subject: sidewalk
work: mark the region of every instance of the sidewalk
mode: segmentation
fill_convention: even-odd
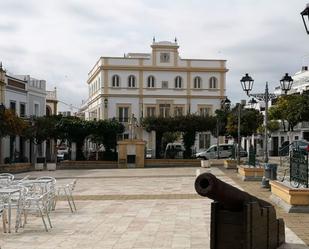
[[[18,233],[4,234],[0,231],[0,243],[1,249],[21,248],[26,249],[45,249],[50,248],[61,249],[75,249],[79,248],[92,249],[146,249],[150,248],[163,249],[173,248],[184,249],[204,249],[210,247],[210,206],[211,200],[198,196],[195,191],[194,184],[197,169],[203,172],[209,170],[202,168],[162,168],[158,169],[123,169],[101,170],[64,170],[52,172],[30,172],[31,176],[48,175],[55,175],[60,183],[66,181],[70,178],[77,178],[77,186],[74,194],[78,210],[76,214],[71,214],[66,201],[60,201],[55,211],[51,215],[53,229],[46,233],[39,217],[30,216],[26,227]],[[242,187],[247,191],[266,199],[269,193],[259,188],[258,183],[244,183],[239,181],[234,170],[229,171],[221,168],[210,168],[211,172],[224,181],[238,187]],[[287,228],[286,233],[287,244],[280,249],[303,249],[308,248],[292,231]],[[299,231],[293,227],[297,222],[288,222],[285,216],[291,216],[280,212],[277,216],[285,218],[287,226],[293,228],[302,238],[306,237],[305,230],[309,223],[298,224]],[[16,177],[20,178],[26,174],[20,174]],[[298,232],[303,228],[303,234]],[[299,216],[299,220],[306,220]]]

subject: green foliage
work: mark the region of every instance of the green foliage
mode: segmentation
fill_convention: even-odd
[[[0,113],[0,138],[9,135],[15,136],[16,135],[22,135],[26,129],[27,129],[28,125],[24,120],[18,117],[15,113],[8,109],[5,109],[4,111]]]
[[[190,115],[175,117],[169,117],[165,118],[161,117],[148,117],[142,120],[142,125],[148,132],[152,131],[156,131],[156,138],[157,156],[159,156],[162,149],[161,146],[162,142],[162,137],[165,132],[183,132],[183,138],[185,149],[186,149],[185,154],[186,158],[191,156],[191,148],[194,144],[196,132],[211,131],[215,130],[216,124],[216,118],[211,116],[201,116],[192,114],[188,114]]]
[[[285,119],[287,121],[289,125],[288,130],[293,131],[294,126],[303,121],[309,121],[309,96],[305,94],[301,95],[288,95],[280,97],[277,101],[276,105],[272,106],[269,110],[269,119],[272,120],[281,120],[284,125],[284,123]]]
[[[216,117],[218,124],[219,132],[219,136],[224,136],[228,134],[227,129],[228,120],[228,116],[231,112],[230,109],[224,108],[226,109],[218,109],[215,111]],[[217,136],[217,131],[213,131],[213,135]]]
[[[271,133],[279,130],[280,129],[280,125],[278,121],[276,120],[271,120],[270,122],[269,120],[267,127],[269,132]]]
[[[264,117],[263,116],[258,110],[252,109],[242,109],[241,112],[240,124],[240,128],[241,136],[249,136],[257,132],[259,126],[261,126],[263,122]],[[233,137],[233,138],[237,138],[238,134],[238,107],[235,107],[233,111],[228,115],[227,120],[227,133]]]
[[[115,150],[117,145],[117,135],[123,133],[124,131],[124,126],[115,119],[110,120],[89,121],[91,132],[90,139],[95,143],[104,145],[105,151],[108,151]]]

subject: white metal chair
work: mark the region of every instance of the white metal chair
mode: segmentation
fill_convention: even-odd
[[[36,179],[36,180],[41,181],[43,181],[41,185],[43,191],[42,192],[42,193],[47,192],[49,192],[48,197],[48,209],[49,211],[54,210],[54,208],[56,200],[56,179],[53,177],[48,176],[44,176]],[[46,181],[45,183],[43,182]]]
[[[49,204],[50,192],[53,190],[49,190],[43,194],[35,193],[31,193],[25,200],[25,205],[23,210],[24,214],[24,219],[25,219],[24,223],[26,223],[29,212],[33,212],[38,213],[40,215],[45,228],[45,231],[48,232],[48,229],[44,216],[47,218],[50,228],[52,228],[51,219],[50,221],[49,212],[49,207],[48,209]]]
[[[14,179],[14,175],[13,175],[9,173],[1,173],[0,176],[0,187],[4,187],[10,185],[11,183]]]
[[[2,196],[4,211],[8,211],[4,213],[9,215],[5,218],[7,222],[11,222],[11,214],[13,209],[17,210],[16,211],[15,231],[17,232],[19,227],[23,226],[21,219],[22,212],[25,204],[25,200],[28,193],[28,189],[26,187],[19,185],[11,185],[7,187],[11,190],[13,189],[17,191],[12,194],[8,196]],[[10,231],[10,225],[9,227],[9,233]]]
[[[73,196],[73,192],[75,188],[77,180],[75,178],[73,181],[67,184],[60,185],[56,185],[57,192],[57,196],[56,201],[61,196],[65,196],[69,205],[70,209],[72,213],[76,211],[77,211]],[[55,209],[56,203],[55,201],[54,209]]]
[[[12,182],[14,179],[14,175],[9,173],[2,173],[1,172],[0,177],[4,177],[9,178]]]
[[[5,233],[7,232],[6,227],[7,220],[6,211],[3,204],[2,200],[0,200],[0,218],[2,215],[3,230]]]

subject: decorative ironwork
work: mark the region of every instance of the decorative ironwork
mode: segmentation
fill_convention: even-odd
[[[290,157],[290,182],[293,187],[297,187],[303,186],[307,188],[308,188],[308,152],[302,149],[298,148],[294,148],[291,152]]]
[[[249,151],[249,159],[248,164],[251,166],[255,167],[256,165],[256,155],[254,147],[251,145],[250,144]]]

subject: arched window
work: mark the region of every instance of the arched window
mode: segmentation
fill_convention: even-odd
[[[209,88],[212,89],[216,89],[217,87],[217,78],[215,77],[211,77],[209,81]]]
[[[155,80],[154,76],[149,76],[147,79],[147,87],[150,88],[154,88],[155,86]]]
[[[117,75],[113,75],[112,78],[112,87],[119,87],[120,79],[121,78]]]
[[[182,88],[182,78],[179,76],[178,75],[175,79],[175,88]]]
[[[136,84],[135,81],[136,83],[135,76],[134,75],[130,75],[128,78],[128,87],[131,88],[137,87],[134,85]]]
[[[198,76],[194,78],[194,88],[197,89],[201,88],[201,78]]]
[[[52,115],[52,111],[50,107],[46,105],[46,116],[51,116]]]

